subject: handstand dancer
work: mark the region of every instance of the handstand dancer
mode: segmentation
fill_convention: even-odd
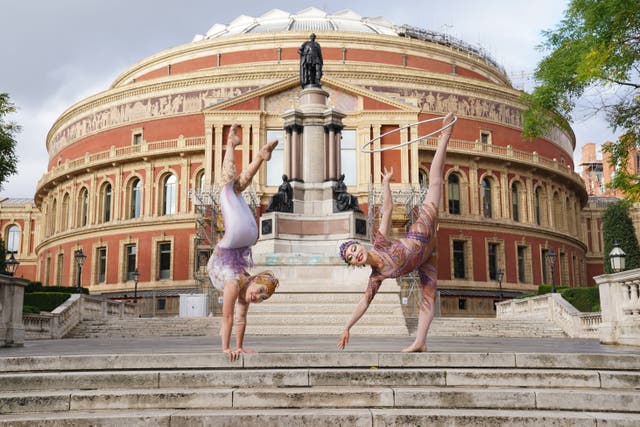
[[[258,235],[256,220],[241,194],[250,183],[263,161],[268,161],[278,141],[271,141],[261,148],[256,157],[240,175],[236,175],[234,159],[234,149],[242,142],[237,134],[237,125],[231,127],[227,142],[227,146],[222,168],[222,188],[220,194],[220,202],[225,229],[224,236],[217,244],[208,262],[209,276],[214,287],[224,290],[222,327],[221,328],[222,350],[231,361],[236,360],[241,353],[250,353],[254,351],[242,349],[248,308],[250,303],[259,303],[269,298],[278,286],[278,280],[271,271],[262,272],[254,276],[249,275],[246,269],[252,266],[251,247],[257,241]],[[236,350],[230,350],[230,339],[234,321],[234,310],[236,329]]]
[[[392,239],[388,237],[391,228],[392,200],[390,185],[393,169],[384,168],[383,179],[383,199],[382,216],[378,232],[374,232],[373,249],[367,250],[359,242],[352,240],[343,243],[340,248],[340,254],[347,264],[357,266],[369,265],[372,269],[367,289],[354,311],[338,343],[339,349],[344,349],[349,340],[349,331],[362,316],[368,308],[384,279],[398,277],[417,270],[422,288],[422,302],[419,309],[419,320],[415,341],[402,352],[426,352],[426,339],[429,327],[434,315],[437,277],[435,248],[438,207],[441,195],[447,145],[452,131],[452,125],[441,132],[429,175],[429,187],[418,219],[403,239]],[[453,117],[450,112],[443,120],[443,127],[453,121]]]

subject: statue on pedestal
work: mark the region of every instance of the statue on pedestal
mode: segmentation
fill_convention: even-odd
[[[354,196],[347,192],[347,188],[344,182],[345,175],[342,173],[336,182],[333,187],[334,198],[336,202],[336,208],[338,212],[353,211],[362,212],[359,207],[358,201],[356,196]]]
[[[300,57],[300,80],[302,88],[309,87],[322,87],[320,82],[322,75],[323,59],[320,45],[315,40],[316,36],[313,32],[310,36],[310,40],[303,43],[298,50]]]
[[[278,192],[273,195],[271,199],[268,207],[266,212],[293,212],[293,190],[289,182],[289,177],[285,173],[282,177],[283,182],[279,187]]]

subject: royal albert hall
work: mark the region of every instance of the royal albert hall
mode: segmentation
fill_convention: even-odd
[[[310,7],[294,15],[277,9],[256,18],[242,15],[227,25],[217,24],[188,43],[156,53],[125,69],[108,88],[69,107],[54,123],[47,137],[48,169],[37,184],[35,203],[42,215],[36,238],[36,279],[50,285],[76,285],[79,269],[74,255],[81,249],[86,258],[81,271],[81,284],[97,294],[132,294],[137,272],[137,291],[167,291],[198,287],[197,272],[202,265],[198,244],[198,221],[203,220],[194,195],[220,180],[224,144],[231,124],[238,123],[243,141],[235,154],[238,167],[246,166],[264,143],[274,137],[287,140],[255,178],[252,188],[257,199],[257,215],[263,213],[285,174],[295,175],[298,165],[290,162],[291,139],[283,138],[283,113],[296,107],[300,88],[298,47],[315,32],[324,57],[322,89],[329,93],[329,105],[343,113],[338,173],[344,173],[349,193],[357,197],[366,216],[370,191],[380,184],[382,167],[394,167],[393,189],[424,187],[434,151],[433,138],[391,150],[368,154],[359,149],[366,142],[395,129],[407,127],[380,139],[378,147],[397,144],[428,132],[426,125],[406,126],[451,111],[458,117],[448,150],[438,234],[438,280],[444,312],[455,314],[457,310],[484,311],[497,299],[535,290],[542,283],[570,286],[587,285],[603,264],[587,262],[592,234],[581,211],[588,201],[584,183],[574,171],[575,137],[569,126],[554,129],[546,138],[523,139],[521,92],[513,87],[504,69],[481,49],[440,33],[391,23],[382,18],[365,18],[349,10],[331,14]],[[549,252],[557,254],[553,269],[549,263]],[[326,180],[335,180],[329,170]]]

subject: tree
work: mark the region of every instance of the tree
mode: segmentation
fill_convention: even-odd
[[[11,102],[7,93],[0,93],[0,190],[9,177],[17,172],[17,166],[18,160],[15,149],[17,143],[15,136],[20,130],[20,126],[12,122],[5,120],[5,116],[16,111],[15,105]]]
[[[546,39],[540,49],[550,52],[538,65],[534,75],[538,85],[531,94],[524,94],[523,99],[529,108],[523,113],[523,134],[527,137],[543,136],[554,125],[564,127],[570,120],[570,115],[587,90],[596,89],[601,93],[600,99],[591,106],[591,114],[604,113],[610,128],[623,131],[619,140],[608,148],[613,166],[618,166],[618,173],[612,187],[621,189],[631,199],[640,200],[640,182],[638,177],[625,173],[631,149],[640,146],[640,8],[638,0],[572,0],[561,22],[555,30],[542,33]]]
[[[629,214],[631,202],[623,200],[619,202],[608,205],[602,217],[602,228],[604,243],[604,250],[603,254],[604,268],[605,273],[612,273],[610,262],[608,255],[616,242],[626,254],[625,260],[626,264],[625,269],[632,269],[640,267],[640,249],[633,224]]]

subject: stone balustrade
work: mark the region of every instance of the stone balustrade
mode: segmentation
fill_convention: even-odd
[[[600,328],[600,342],[614,344],[620,344],[640,346],[640,269],[636,269],[617,273],[593,277],[599,287],[600,299],[602,314],[602,324]]]
[[[25,330],[22,318],[22,312],[24,291],[24,287],[28,284],[27,280],[4,275],[0,275],[0,347],[4,347],[23,346],[25,337]]]
[[[78,294],[72,294],[69,299],[50,313],[32,314],[23,314],[23,321],[27,339],[58,339],[66,336],[81,320],[97,320],[109,318],[116,318],[120,319],[135,317],[135,304],[109,300]]]
[[[598,338],[601,321],[601,313],[583,313],[577,310],[558,293],[554,293],[521,299],[515,299],[498,303],[496,306],[496,317],[499,319],[545,319],[553,322],[559,326],[569,337],[576,338]]]

